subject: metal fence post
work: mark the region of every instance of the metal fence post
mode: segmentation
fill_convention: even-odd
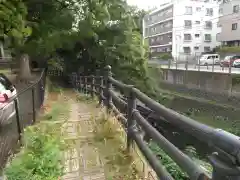
[[[86,94],[87,94],[87,77],[83,76],[83,82],[84,80],[83,85],[83,93]]]
[[[213,58],[213,60],[212,64],[213,62],[212,67],[212,72],[214,72],[215,60],[215,58]]]
[[[102,76],[98,77],[100,78],[99,82],[100,80],[99,87],[99,105],[101,105],[103,101],[102,97],[103,99],[103,85],[104,85],[103,81],[103,77]]]
[[[95,86],[95,76],[92,75],[91,78],[91,91],[90,94],[91,92],[91,97],[94,98]]]
[[[218,153],[214,153],[209,157],[212,167],[213,165],[212,180],[230,180],[228,179],[235,180],[239,180],[240,176],[240,170],[238,166],[239,165],[236,165],[234,166],[229,158],[229,157],[222,158]]]
[[[33,120],[33,125],[36,121],[36,117],[35,106],[35,92],[34,87],[31,89],[32,93],[32,106]]]
[[[21,132],[20,117],[19,110],[19,106],[17,98],[15,98],[14,101],[15,108],[16,114],[17,128],[19,136],[19,139],[17,140],[21,140],[21,133],[23,132]]]
[[[107,111],[109,112],[111,108],[112,98],[111,94],[110,92],[112,88],[112,84],[110,80],[111,76],[112,78],[111,65],[110,67],[109,65],[105,67],[105,71],[106,71],[105,75],[106,89],[106,95]]]
[[[231,63],[229,63],[229,74],[231,74],[232,68]]]
[[[82,92],[82,78],[80,74],[79,75],[79,92]]]
[[[129,152],[132,145],[133,145],[133,141],[131,137],[131,128],[132,128],[136,125],[136,121],[133,118],[132,114],[134,109],[136,109],[136,97],[132,89],[134,88],[132,87],[134,86],[130,85],[128,87],[128,97],[127,114],[127,121],[128,119],[127,128],[127,149]]]

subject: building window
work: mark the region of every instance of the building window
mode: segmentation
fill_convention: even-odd
[[[219,42],[220,42],[220,33],[217,33],[216,36],[216,41]]]
[[[191,41],[191,34],[184,34],[184,41]]]
[[[199,48],[200,47],[196,46],[195,45],[194,50],[199,50]]]
[[[200,34],[195,34],[195,37],[198,38],[200,37]]]
[[[185,14],[190,15],[192,15],[192,7],[188,6],[186,6],[185,9]]]
[[[232,25],[232,30],[237,30],[237,25],[239,24],[235,23],[233,24]]]
[[[202,11],[201,10],[201,7],[197,7],[196,10],[198,12]]]
[[[222,26],[219,21],[217,24],[217,27],[222,27]]]
[[[211,34],[205,34],[205,41],[210,42],[211,40]]]
[[[219,14],[222,15],[223,13],[223,8],[220,8],[219,10]]]
[[[195,24],[200,24],[200,21],[195,21]]]
[[[239,11],[239,5],[235,5],[234,7],[233,5],[233,13],[238,13]]]
[[[213,8],[206,8],[206,16],[213,16]]]
[[[210,21],[206,21],[205,24],[205,29],[212,29],[212,22]]]
[[[209,46],[205,46],[204,48],[204,52],[210,52],[211,50],[211,48]]]
[[[191,53],[191,48],[189,47],[183,47],[183,49],[184,53],[188,54]]]
[[[192,28],[192,21],[190,20],[185,20],[184,23],[185,28]]]

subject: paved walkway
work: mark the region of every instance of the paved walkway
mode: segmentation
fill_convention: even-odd
[[[79,102],[78,103],[73,101],[71,107],[70,117],[66,124],[66,141],[69,145],[68,146],[68,150],[65,154],[65,171],[66,175],[61,180],[105,180],[104,169],[102,161],[96,148],[89,143],[92,142],[87,140],[93,136],[93,130],[94,120],[91,116],[96,113],[96,117],[98,115],[97,112],[99,112],[99,108],[93,108],[92,109],[90,105]],[[95,109],[95,113],[94,110]]]

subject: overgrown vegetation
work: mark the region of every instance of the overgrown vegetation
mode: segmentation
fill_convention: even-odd
[[[190,179],[180,168],[164,151],[158,147],[158,145],[152,141],[151,142],[150,140],[149,145],[151,149],[159,159],[163,165],[164,165],[166,169],[174,179],[181,180],[190,180]]]
[[[94,146],[96,146],[105,160],[104,165],[105,163],[105,169],[107,173],[107,179],[112,180],[137,180],[141,179],[139,174],[134,164],[134,160],[131,155],[127,152],[125,143],[123,137],[119,136],[122,134],[120,128],[119,124],[114,124],[115,119],[110,116],[106,116],[103,113],[101,117],[96,119],[96,124],[94,128]]]
[[[171,54],[172,53],[160,53],[157,57],[161,60],[169,60],[173,58]]]
[[[226,46],[222,46],[224,47],[220,47],[216,49],[217,52],[226,53],[239,53],[240,52],[240,48],[237,46],[232,46],[230,47]]]
[[[62,96],[59,102],[49,102],[50,110],[45,114],[41,117],[41,121],[35,125],[26,128],[24,132],[23,141],[23,145],[20,151],[10,162],[7,166],[4,172],[8,180],[20,180],[24,179],[39,180],[58,180],[63,174],[63,166],[62,164],[63,152],[65,148],[65,144],[63,138],[63,131],[61,123],[55,123],[61,119],[64,121],[63,113],[66,117],[68,113],[68,106],[66,101],[65,103]]]

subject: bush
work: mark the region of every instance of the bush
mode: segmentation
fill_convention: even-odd
[[[240,51],[240,47],[236,46],[232,46],[234,47],[223,47],[216,49],[216,51],[224,53],[239,53]]]
[[[157,57],[163,60],[167,60],[172,59],[172,55],[169,53],[162,53]]]
[[[59,125],[52,123],[41,123],[34,126],[27,128],[24,133],[24,145],[21,151],[13,160],[9,166],[5,170],[5,174],[8,180],[21,180],[25,179],[36,180],[57,180],[63,173],[63,167],[61,161],[62,155],[62,149],[64,144],[61,140],[60,129]]]
[[[36,125],[27,127],[24,131],[23,140],[23,145],[20,151],[5,168],[4,173],[8,180],[21,180],[25,179],[34,180],[58,180],[63,174],[63,165],[62,160],[64,150],[66,146],[65,145],[62,129],[62,123],[56,123],[62,115],[63,113],[67,115],[68,109],[68,105],[65,101],[61,103],[62,99],[58,99],[60,100],[51,104],[51,108],[50,112],[46,114],[42,117],[42,121]]]

